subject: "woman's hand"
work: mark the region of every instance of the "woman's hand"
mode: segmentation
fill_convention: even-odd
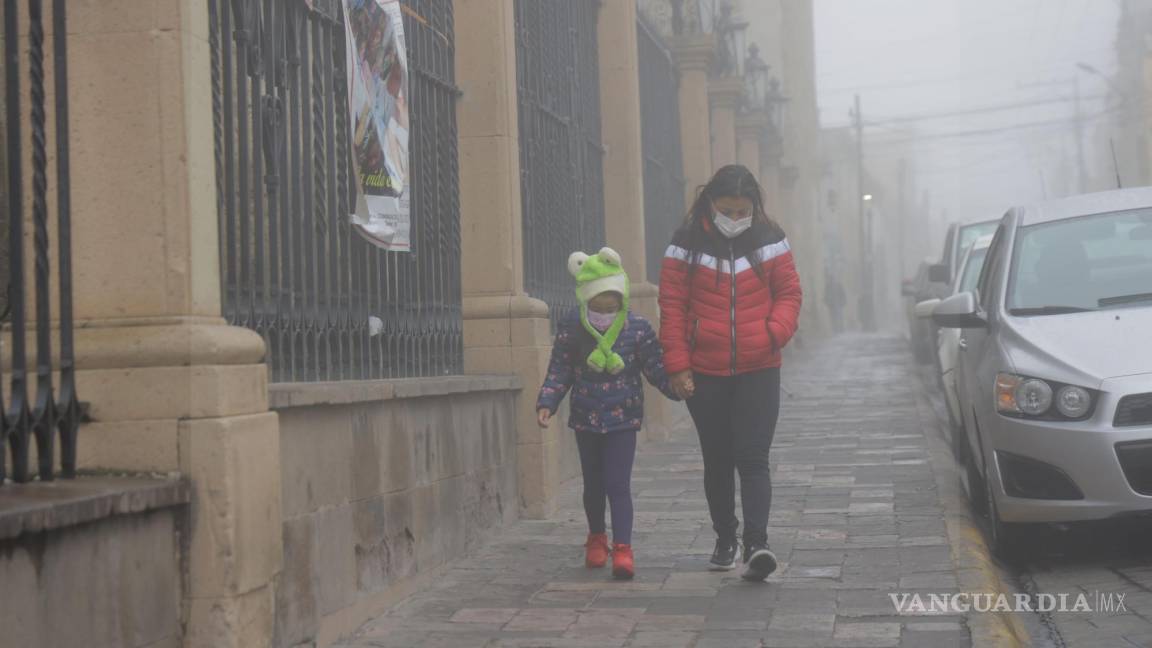
[[[537,420],[539,427],[543,428],[547,428],[553,415],[551,411],[545,408],[538,409],[538,416]]]
[[[685,370],[669,376],[669,380],[672,391],[680,398],[686,400],[692,396],[695,388],[691,370]]]

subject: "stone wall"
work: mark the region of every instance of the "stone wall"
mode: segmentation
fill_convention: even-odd
[[[394,382],[274,385],[271,391],[272,403],[280,414],[284,567],[277,586],[275,647],[328,646],[379,612],[446,563],[475,549],[489,534],[518,515],[515,409],[519,383],[515,376],[474,376]]]
[[[2,486],[0,492],[0,644],[7,646],[83,646],[87,648],[153,648],[181,646],[182,636],[180,530],[184,527],[190,488],[185,481],[81,478],[76,480]]]

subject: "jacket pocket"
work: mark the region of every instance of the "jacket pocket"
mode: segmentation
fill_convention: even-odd
[[[778,353],[781,349],[778,343],[775,335],[772,331],[770,325],[770,320],[765,319],[765,328],[769,338],[771,351],[773,354]]]

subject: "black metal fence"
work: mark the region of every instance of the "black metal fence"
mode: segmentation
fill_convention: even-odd
[[[603,152],[600,127],[600,100],[597,31],[599,0],[517,0],[515,4],[517,39],[517,69],[526,292],[550,304],[554,323],[577,306],[572,279],[567,270],[566,259],[573,250],[595,251],[604,244]]]
[[[678,88],[678,71],[670,53],[654,30],[641,19],[637,24],[638,34],[640,94],[642,120],[642,145],[644,161],[645,231],[648,281],[655,283],[659,280],[660,266],[665,250],[678,226],[684,219],[686,210],[684,199],[685,194],[681,152]]]
[[[388,253],[374,247],[353,231],[349,218],[355,206],[344,33],[340,0],[209,0],[223,304],[228,321],[260,332],[267,344],[273,381],[282,382],[411,377],[461,373],[462,365],[459,198],[452,0],[403,0],[409,69],[412,253]]]
[[[6,73],[3,130],[5,154],[3,180],[5,218],[7,222],[7,288],[5,354],[10,358],[8,399],[0,399],[0,441],[6,441],[11,455],[11,480],[24,483],[33,477],[29,466],[32,438],[36,443],[39,479],[54,479],[57,435],[63,477],[75,476],[77,431],[81,417],[75,386],[72,303],[66,28],[65,0],[53,0],[50,15],[52,25],[51,62],[46,61],[44,0],[26,0],[27,16],[21,15],[18,0],[5,0],[3,7],[3,54]],[[53,261],[50,248],[50,180],[54,191],[57,282],[51,280]],[[33,231],[32,242],[33,268],[25,267],[24,226],[29,215]],[[27,340],[29,328],[34,328],[36,349],[34,376],[29,376]],[[58,291],[59,309],[58,322],[52,320],[52,293]],[[34,292],[35,313],[26,312],[26,292]],[[0,442],[0,484],[5,477],[4,444]],[[27,54],[22,56],[21,28],[27,25]],[[59,365],[53,367],[53,340],[59,341]],[[48,164],[49,144],[55,145],[54,173]],[[28,70],[27,93],[20,83],[23,64]],[[51,102],[47,96],[46,76],[50,71],[53,85]],[[24,117],[28,114],[29,138],[24,135]],[[48,116],[49,103],[54,124],[50,126]],[[26,201],[24,191],[31,188],[31,196]],[[54,381],[53,370],[59,369],[59,378]]]

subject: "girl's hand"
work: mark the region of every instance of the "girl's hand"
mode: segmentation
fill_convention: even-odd
[[[694,394],[694,383],[691,370],[686,370],[673,374],[669,378],[669,380],[672,391],[680,398],[686,400]]]
[[[552,412],[546,408],[542,408],[538,410],[538,416],[537,420],[539,427],[543,428],[547,428],[552,417]]]

